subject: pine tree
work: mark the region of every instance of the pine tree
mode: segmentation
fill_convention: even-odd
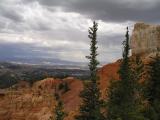
[[[63,104],[58,93],[57,88],[55,85],[54,98],[56,102],[55,108],[54,108],[52,112],[53,112],[53,115],[48,119],[51,120],[64,120],[64,119],[66,116],[67,115],[64,111]]]
[[[129,58],[129,32],[127,27],[127,31],[125,36],[126,38],[123,43],[124,47],[123,52],[123,57],[119,72],[120,80],[115,82],[112,82],[109,88],[108,97],[108,107],[107,112],[108,110],[107,116],[108,120],[142,120],[144,119],[142,115],[138,112],[138,109],[136,104],[135,95],[135,91],[136,87],[135,85],[135,81],[132,74]]]
[[[64,111],[63,110],[63,105],[61,101],[58,101],[57,105],[55,106],[54,115],[50,117],[50,119],[48,120],[64,120],[64,118],[66,115]]]
[[[137,56],[133,57],[131,64],[132,66],[132,76],[135,81],[135,89],[136,87],[135,92],[136,96],[135,98],[136,102],[135,106],[140,114],[143,118],[144,119],[145,117],[145,120],[148,120],[147,116],[144,115],[145,110],[146,112],[146,107],[144,93],[144,85],[145,87],[144,83],[146,82],[144,82],[146,78],[146,67],[142,60],[142,59],[139,55],[135,55]]]
[[[87,57],[89,60],[90,78],[89,82],[86,83],[83,91],[81,92],[80,97],[82,98],[83,102],[81,106],[80,107],[80,113],[77,117],[76,115],[76,120],[102,120],[103,116],[101,113],[100,108],[101,108],[100,95],[100,91],[98,87],[98,80],[97,71],[97,67],[99,63],[97,59],[97,54],[98,56],[97,49],[98,49],[97,44],[97,35],[98,25],[94,20],[93,25],[94,26],[89,28],[89,33],[88,37],[91,39],[90,50],[90,56],[87,56]]]
[[[147,79],[147,83],[145,87],[146,87],[145,91],[146,91],[145,97],[147,100],[149,104],[145,112],[146,112],[145,115],[147,117],[151,120],[160,120],[160,57],[158,53],[157,53],[155,58],[153,58],[153,59],[149,65],[150,68],[149,73],[150,76],[148,81]]]
[[[65,82],[64,85],[64,92],[66,92],[70,90],[69,86],[67,82]]]
[[[132,79],[134,80],[135,90],[136,98],[134,99],[136,99],[138,103],[136,104],[142,105],[143,99],[144,101],[143,96],[143,85],[145,70],[144,71],[145,67],[144,64],[140,56],[139,55],[135,55],[137,56],[132,57],[131,62],[130,62]]]

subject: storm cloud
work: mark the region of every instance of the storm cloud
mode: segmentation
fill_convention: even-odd
[[[30,58],[34,59],[38,58],[46,61],[47,59],[52,58],[58,60],[63,60],[75,62],[87,62],[85,56],[89,54],[89,39],[87,38],[88,32],[88,27],[92,26],[92,21],[95,20],[99,23],[98,39],[99,53],[99,59],[102,63],[106,63],[114,61],[121,58],[122,47],[122,43],[125,34],[126,26],[129,26],[131,32],[135,22],[142,21],[154,24],[160,24],[160,18],[159,14],[160,8],[160,0],[133,0],[90,0],[1,0],[0,5],[0,60],[4,60],[1,58]]]
[[[122,1],[116,0],[73,0],[63,0],[59,1],[55,0],[37,0],[40,4],[49,7],[47,8],[52,8],[52,6],[62,8],[64,11],[77,12],[91,18],[96,19],[100,19],[106,21],[118,22],[131,21],[138,21],[155,22],[159,22],[158,19],[160,19],[158,11],[160,10],[160,1],[158,0],[120,0]],[[30,2],[33,0],[29,0]]]

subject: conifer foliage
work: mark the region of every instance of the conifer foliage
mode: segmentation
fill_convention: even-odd
[[[64,120],[64,119],[66,115],[63,109],[63,103],[60,101],[58,101],[56,106],[55,107],[55,108],[53,116],[51,116],[49,120]]]
[[[100,109],[101,105],[100,98],[100,92],[98,86],[97,65],[98,66],[99,63],[97,59],[97,54],[98,56],[97,49],[98,49],[97,44],[97,35],[98,25],[94,20],[93,25],[94,26],[89,28],[89,33],[88,37],[91,39],[90,50],[90,56],[87,56],[87,57],[89,60],[90,78],[90,79],[85,85],[84,89],[81,93],[80,96],[82,99],[82,105],[80,107],[80,113],[77,117],[76,115],[76,120],[101,120],[103,119],[103,115],[101,113]]]
[[[55,107],[53,111],[53,115],[48,119],[50,120],[64,120],[64,118],[68,115],[64,112],[63,103],[64,102],[62,102],[57,90],[55,86],[55,90],[54,97],[56,101],[57,101]]]
[[[125,36],[126,38],[123,43],[123,48],[124,46],[123,53],[123,57],[119,72],[120,80],[118,81],[112,82],[109,88],[108,97],[108,101],[107,116],[108,120],[142,120],[144,119],[138,111],[138,108],[136,108],[135,91],[135,81],[132,74],[131,67],[129,61],[129,33],[128,28],[127,26],[127,31]]]
[[[156,57],[154,57],[152,61],[149,65],[150,68],[149,73],[150,76],[148,81],[147,82],[145,91],[146,93],[145,92],[145,97],[147,100],[149,104],[148,109],[146,109],[146,113],[145,116],[149,118],[151,120],[160,120],[160,57],[158,53],[157,53]]]
[[[63,105],[61,101],[59,101],[55,109],[55,120],[63,120],[65,116],[65,112],[63,110]]]
[[[63,110],[63,103],[60,101],[58,101],[57,106],[56,104],[55,108],[53,112],[53,116],[50,117],[49,120],[64,120],[64,119],[66,115],[64,111]]]

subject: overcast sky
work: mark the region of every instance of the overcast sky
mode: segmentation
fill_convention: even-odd
[[[88,27],[92,25],[92,21],[95,20],[99,23],[98,37],[99,53],[99,60],[103,63],[113,62],[119,58],[121,58],[122,46],[121,44],[124,39],[125,32],[126,26],[129,26],[131,30],[136,21],[142,21],[153,24],[160,24],[160,0],[0,0],[0,58],[28,58],[37,59],[50,58],[69,61],[78,62],[87,62],[85,56],[89,54],[89,39],[87,38],[88,32]]]

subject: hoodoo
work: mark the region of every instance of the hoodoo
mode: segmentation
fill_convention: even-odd
[[[144,55],[148,55],[146,56],[153,54],[159,50],[156,48],[160,48],[160,25],[151,25],[143,23],[137,23],[134,25],[134,29],[131,37],[131,43],[132,55],[138,55],[136,54]]]

